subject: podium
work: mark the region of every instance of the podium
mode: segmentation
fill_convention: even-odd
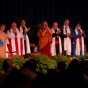
[[[2,58],[6,58],[6,34],[4,32],[0,32],[0,57]]]

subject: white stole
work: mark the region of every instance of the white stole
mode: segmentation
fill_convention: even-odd
[[[51,48],[51,52],[52,56],[55,56],[56,54],[55,41],[55,37],[52,38]],[[61,55],[62,52],[62,46],[61,39],[58,35],[59,41],[59,51]],[[54,29],[52,27],[52,32],[55,33]],[[57,28],[57,31],[61,29]]]
[[[25,35],[24,36],[24,40],[26,40],[26,52],[27,54],[31,53],[30,46],[29,38],[27,34]],[[20,28],[20,30],[23,34],[23,30],[21,25]],[[26,31],[27,29],[27,27],[25,26]]]
[[[71,40],[68,36],[67,38],[64,38],[64,50],[67,51],[69,50],[71,53]],[[68,25],[65,31],[65,26],[63,26],[63,34],[66,34],[66,30],[68,35],[68,33],[71,34],[71,32],[69,27]],[[69,49],[68,50],[68,48],[69,48]]]
[[[16,33],[18,34],[15,35],[12,28],[11,29],[7,31],[7,34],[8,40],[11,39],[12,52],[15,52],[16,50],[16,45],[15,38],[17,38],[18,50],[19,55],[21,55],[21,50],[22,46],[21,48],[20,44],[21,43],[20,40],[22,37],[23,50],[22,54],[24,55],[25,54],[24,51],[24,40],[22,32],[17,28],[16,29]],[[13,54],[16,55],[16,53]]]
[[[76,41],[76,50],[75,54],[78,55],[80,55],[80,45],[79,38],[77,38]],[[81,36],[82,44],[81,48],[82,46],[82,55],[84,55],[84,38],[85,37]],[[78,32],[76,28],[75,31],[76,35],[78,35]],[[82,33],[82,29],[78,29],[81,31]]]
[[[9,53],[7,45],[9,44],[8,38],[6,41],[6,58],[9,58]]]

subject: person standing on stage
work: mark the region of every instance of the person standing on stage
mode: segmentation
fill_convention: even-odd
[[[80,23],[77,23],[77,24],[74,31],[73,32],[73,53],[72,51],[73,57],[84,55],[84,39],[86,36],[83,29],[81,27]]]
[[[72,35],[72,31],[70,27],[69,26],[69,20],[67,19],[65,19],[63,27],[62,26],[61,31],[62,45],[62,51],[63,55],[67,55],[66,56],[70,57],[72,52],[71,53],[72,49],[71,42]]]
[[[62,46],[60,34],[61,34],[60,28],[58,28],[58,23],[56,22],[54,22],[52,26],[52,33],[53,31],[52,37],[51,50],[52,57],[53,56],[60,54],[61,56],[62,52]]]
[[[6,25],[2,24],[0,26],[0,57],[7,58],[8,55],[6,54],[7,48],[7,43],[6,40],[7,42],[7,37],[5,32],[4,34],[5,26]]]
[[[39,43],[38,41],[39,45],[39,49],[41,54],[45,54],[46,55],[50,58],[51,58],[51,51],[50,53],[51,49],[50,44],[51,44],[52,38],[52,29],[48,27],[48,24],[45,20],[42,24],[42,25],[39,29],[37,34],[39,38]]]
[[[17,28],[17,26],[16,22],[12,22],[11,27],[8,31],[7,29],[7,36],[9,43],[8,47],[9,53],[9,57],[12,57],[17,54],[21,57],[23,57],[24,53],[24,40],[22,32],[20,31],[21,30]]]
[[[27,34],[27,32],[31,29],[26,27],[26,22],[23,18],[21,21],[20,30],[23,34],[24,38],[24,42],[25,52],[25,57],[30,53],[31,53],[30,47],[30,43],[29,38]]]

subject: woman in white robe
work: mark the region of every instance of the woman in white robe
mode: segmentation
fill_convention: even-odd
[[[72,53],[73,57],[80,56],[84,55],[84,39],[86,36],[86,35],[81,27],[81,26],[78,22],[75,29],[73,32],[73,52]]]
[[[9,42],[8,49],[9,53],[9,57],[12,57],[17,54],[21,57],[23,57],[24,53],[24,40],[23,35],[20,30],[20,29],[17,28],[17,26],[16,22],[14,22],[11,24],[11,28],[8,30],[7,31],[7,37]]]
[[[25,52],[25,56],[28,56],[26,55],[31,53],[30,47],[30,43],[29,38],[27,34],[27,32],[31,29],[26,27],[26,22],[23,18],[23,20],[21,20],[21,24],[20,29],[24,37],[24,42]]]

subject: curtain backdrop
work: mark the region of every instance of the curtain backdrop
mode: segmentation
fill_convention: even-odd
[[[23,18],[27,19],[28,23],[28,25],[30,25],[31,27],[31,25],[35,26],[42,22],[42,21],[46,20],[49,24],[50,28],[52,26],[52,22],[55,21],[57,21],[59,23],[59,27],[61,27],[63,24],[64,19],[67,18],[70,20],[70,26],[74,29],[75,26],[78,21],[80,21],[83,29],[86,30],[88,29],[88,5],[86,1],[87,0],[0,0],[0,23],[4,23],[8,27],[13,20],[17,21],[19,25],[19,23],[21,18]]]

